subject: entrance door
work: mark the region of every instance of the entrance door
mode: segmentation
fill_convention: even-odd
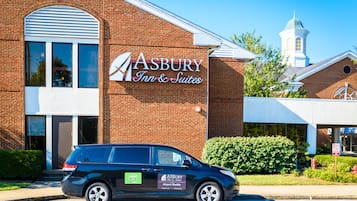
[[[53,142],[52,157],[52,168],[55,169],[61,169],[65,160],[71,152],[72,150],[72,117],[70,116],[53,116],[52,123],[52,133],[53,137],[52,138]]]
[[[357,134],[346,134],[341,136],[342,139],[343,149],[344,152],[352,152],[357,153]]]

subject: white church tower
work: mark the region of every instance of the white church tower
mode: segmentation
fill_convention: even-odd
[[[306,54],[306,39],[309,32],[307,29],[305,29],[301,21],[296,18],[294,12],[294,15],[292,19],[286,25],[284,30],[280,32],[281,42],[281,48],[282,54],[287,60],[287,65],[290,67],[305,67],[309,65],[309,59]]]

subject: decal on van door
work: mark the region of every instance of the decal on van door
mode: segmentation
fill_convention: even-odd
[[[125,185],[136,184],[140,184],[141,186],[142,182],[142,173],[140,172],[125,172],[124,175],[124,183]]]
[[[165,190],[186,190],[186,175],[168,174],[158,174],[158,189]]]

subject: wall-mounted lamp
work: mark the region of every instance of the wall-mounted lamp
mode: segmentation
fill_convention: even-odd
[[[201,112],[202,108],[199,106],[195,106],[194,109],[194,111],[198,113]]]

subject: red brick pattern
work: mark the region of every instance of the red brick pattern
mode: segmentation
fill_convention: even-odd
[[[328,99],[333,98],[335,92],[340,88],[345,86],[347,82],[352,89],[357,90],[357,65],[353,63],[352,59],[346,58],[342,60],[315,74],[302,80],[304,84],[304,89],[305,87],[308,91],[307,97],[312,98],[324,98]],[[348,74],[344,73],[344,66],[351,66],[351,72]]]
[[[210,70],[209,77],[210,81],[209,92],[209,137],[222,136],[241,136],[243,133],[243,102],[244,70],[243,63],[232,59],[212,58],[210,60]]]
[[[210,97],[211,107],[210,111],[209,129],[207,126],[208,48],[193,46],[193,34],[186,31],[166,21],[148,13],[124,1],[114,0],[33,0],[20,1],[5,0],[0,3],[1,14],[0,19],[0,73],[2,77],[0,81],[0,148],[24,148],[24,49],[23,27],[24,17],[30,13],[45,6],[58,5],[68,5],[84,10],[98,19],[100,23],[99,64],[100,112],[99,117],[99,143],[156,143],[172,145],[187,151],[197,157],[201,156],[202,148],[207,138],[207,129],[211,136],[224,135],[238,135],[242,133],[243,86],[243,64],[232,59],[222,60],[212,59],[210,66]],[[109,81],[109,68],[112,61],[123,52],[132,52],[133,59],[142,51],[147,59],[156,57],[202,59],[201,70],[197,75],[203,78],[203,83],[195,85],[152,83],[136,83]],[[202,109],[198,112],[194,109],[198,106]]]

